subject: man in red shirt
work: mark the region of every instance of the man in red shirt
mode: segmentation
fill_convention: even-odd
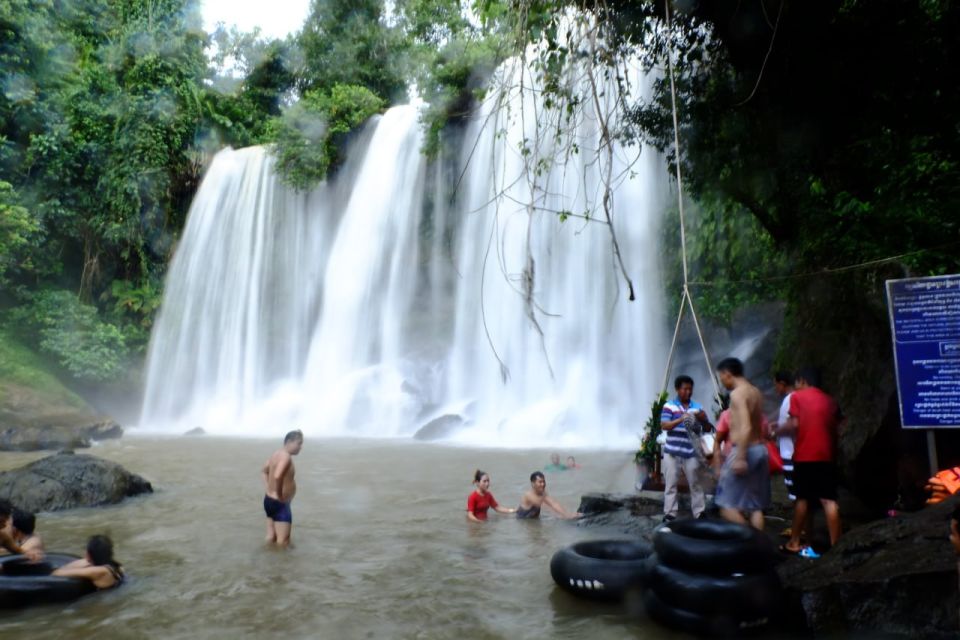
[[[796,500],[791,539],[781,548],[788,553],[801,553],[800,534],[803,530],[811,500],[819,500],[825,513],[831,544],[836,544],[842,532],[837,496],[838,474],[835,462],[840,411],[836,402],[819,388],[819,376],[816,370],[806,368],[797,373],[795,384],[795,390],[790,398],[789,425],[795,434],[793,483]]]

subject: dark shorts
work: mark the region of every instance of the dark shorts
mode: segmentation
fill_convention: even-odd
[[[794,461],[792,493],[799,499],[808,500],[818,500],[823,499],[837,501],[838,474],[834,462],[804,462]]]
[[[292,523],[292,514],[289,503],[279,501],[268,496],[264,496],[263,506],[267,517],[276,522]]]

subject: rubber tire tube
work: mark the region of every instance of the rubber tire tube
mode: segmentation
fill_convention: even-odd
[[[71,601],[96,591],[96,588],[90,580],[49,575],[54,569],[77,559],[77,556],[65,554],[47,554],[42,562],[30,563],[24,556],[18,555],[0,558],[0,609],[22,608],[33,605],[58,603]]]
[[[652,567],[648,582],[649,586],[663,602],[670,606],[683,608],[702,615],[728,614],[738,621],[743,620],[769,618],[781,610],[783,596],[782,587],[776,572],[772,571],[760,574],[740,574],[729,576],[714,576],[692,573],[673,568],[661,563],[656,563]]]
[[[739,638],[753,634],[767,626],[767,619],[739,621],[729,614],[701,614],[682,608],[672,606],[664,601],[651,589],[646,589],[643,595],[644,605],[649,617],[664,626],[700,637],[712,637]]]
[[[653,551],[652,546],[648,543],[636,540],[601,540],[577,543],[556,552],[550,562],[551,575],[558,586],[577,596],[603,600],[616,600],[624,598],[628,592],[641,589],[646,580],[648,568],[646,561]]]
[[[751,527],[725,521],[699,519],[676,520],[661,526],[654,534],[653,545],[661,563],[674,568],[702,574],[725,576],[735,573],[765,573],[771,570],[777,559],[775,550],[769,539],[761,532]]]

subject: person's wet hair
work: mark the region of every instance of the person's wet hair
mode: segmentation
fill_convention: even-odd
[[[792,373],[784,370],[781,370],[774,373],[774,382],[783,384],[787,386],[794,386],[794,377]]]
[[[104,535],[94,535],[89,538],[86,549],[87,553],[89,554],[91,563],[98,566],[107,565],[115,565],[116,563],[113,557],[113,544],[110,538]]]
[[[14,510],[12,504],[5,500],[0,499],[0,524],[4,523],[7,518],[11,516],[11,515]]]
[[[482,479],[484,476],[488,475],[487,473],[479,469],[478,468],[475,472],[474,476],[473,483],[479,483]]]
[[[736,377],[742,377],[744,374],[744,368],[743,364],[738,358],[729,357],[720,361],[716,366],[716,370],[720,372],[728,372]]]
[[[536,471],[531,474],[530,479],[531,483],[535,482],[537,478],[540,478],[545,480],[545,478],[544,474],[540,471]]]
[[[302,431],[298,429],[299,430],[294,430],[287,433],[284,439],[284,445],[294,441],[303,441],[303,435]]]
[[[815,387],[821,387],[821,379],[820,372],[814,367],[807,366],[800,369],[796,375],[796,379],[805,381],[807,385]]]
[[[682,385],[687,384],[694,386],[694,382],[691,376],[685,375],[680,375],[675,378],[674,385],[675,390],[679,390]]]
[[[35,519],[35,514],[19,510],[13,510],[13,527],[20,532],[27,535],[32,535],[35,529],[36,517]]]

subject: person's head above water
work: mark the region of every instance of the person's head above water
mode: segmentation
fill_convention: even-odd
[[[572,468],[576,466],[575,456],[568,456],[566,460],[566,462],[567,466]]]
[[[560,464],[560,455],[557,453],[552,453],[550,457],[551,464],[558,465]]]
[[[284,439],[284,447],[291,455],[295,455],[299,453],[302,447],[303,441],[303,433],[299,430],[294,430],[287,433]]]
[[[14,510],[12,504],[0,498],[0,530],[4,529],[8,523]]]
[[[113,555],[113,544],[111,539],[105,535],[94,535],[89,538],[86,548],[87,559],[92,565],[101,566],[109,564],[116,564]]]
[[[19,510],[14,510],[12,516],[13,528],[17,531],[25,535],[29,536],[34,533],[36,519],[34,514]]]
[[[475,471],[473,482],[481,493],[485,493],[489,487],[490,483],[490,479],[489,474],[479,469]]]
[[[542,495],[545,490],[546,485],[545,476],[541,471],[534,471],[530,477],[530,482],[535,493]]]

